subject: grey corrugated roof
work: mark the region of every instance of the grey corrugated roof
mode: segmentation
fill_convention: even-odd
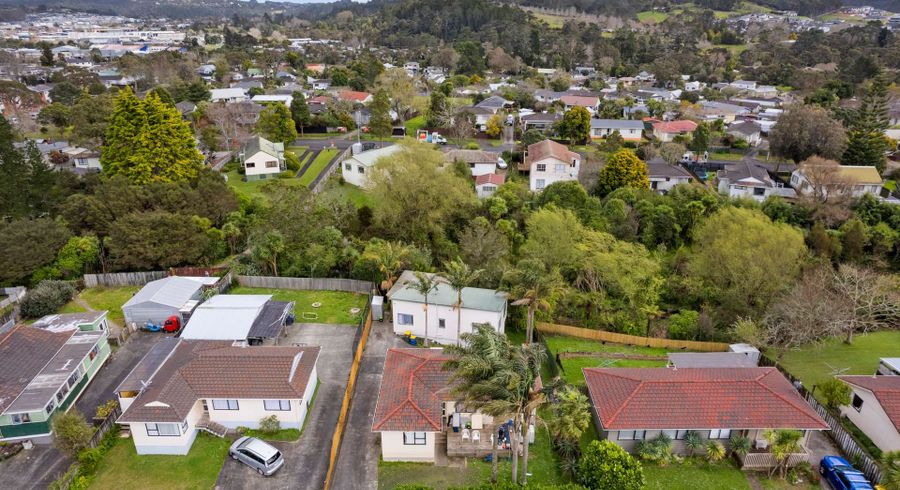
[[[144,287],[123,305],[124,308],[147,302],[150,302],[177,308],[181,307],[197,293],[203,285],[199,282],[185,278],[176,276],[172,276],[147,283]]]
[[[123,391],[141,391],[145,385],[149,383],[153,376],[169,356],[178,344],[179,339],[174,337],[165,337],[153,345],[148,352],[139,362],[119,385],[115,390],[117,393]]]
[[[247,141],[244,148],[245,157],[249,157],[260,151],[261,151],[275,158],[280,158],[280,156],[284,151],[284,144],[280,142],[276,143],[268,140],[260,136],[254,136]]]
[[[367,167],[374,166],[377,161],[382,157],[386,157],[403,150],[403,147],[399,145],[392,145],[387,147],[364,151],[349,158]]]
[[[489,289],[468,287],[462,290],[462,302],[463,308],[500,312],[506,307],[507,293]],[[420,303],[425,303],[425,297],[413,289],[410,284],[416,280],[411,271],[404,271],[397,283],[388,293],[388,297],[393,301],[404,301]],[[440,278],[437,285],[428,296],[428,303],[436,305],[449,306],[455,305],[457,300],[457,293],[447,282]]]
[[[737,368],[746,367],[757,367],[757,365],[747,354],[736,352],[711,352],[707,353],[668,353],[669,362],[677,368],[722,368],[733,367]]]
[[[106,316],[107,310],[97,312],[83,312],[75,313],[46,315],[35,322],[32,326],[34,327],[57,332],[71,330],[76,330],[82,325],[93,324],[102,316]]]
[[[649,177],[666,177],[687,178],[691,178],[690,173],[685,169],[677,165],[669,165],[668,163],[660,161],[654,161],[652,160],[647,162],[648,173]]]
[[[628,120],[606,119],[593,119],[592,117],[590,124],[591,128],[602,128],[625,129],[637,129],[644,130],[644,125],[643,121],[637,120]]]
[[[292,309],[293,302],[272,301],[268,301],[253,323],[247,335],[248,338],[257,339],[262,339],[277,338],[284,326],[285,319]]]
[[[192,314],[181,335],[182,339],[221,340],[246,340],[253,325],[263,310],[266,303],[271,299],[271,295],[255,295],[221,294],[212,297],[198,307]]]

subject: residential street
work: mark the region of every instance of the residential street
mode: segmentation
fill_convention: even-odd
[[[308,415],[300,440],[292,443],[279,442],[273,443],[284,455],[285,463],[279,472],[269,478],[264,478],[248,467],[229,458],[225,461],[216,485],[216,489],[297,489],[320,490],[323,486],[328,467],[331,441],[338,418],[352,360],[352,345],[356,329],[352,326],[317,324],[296,324],[288,328],[287,339],[281,341],[280,345],[318,345],[322,347],[317,365],[319,384],[312,409]]]

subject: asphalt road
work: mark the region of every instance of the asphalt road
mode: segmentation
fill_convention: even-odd
[[[279,472],[268,478],[260,476],[252,469],[230,458],[225,461],[216,485],[216,489],[298,489],[319,490],[323,488],[328,467],[332,437],[336,426],[352,360],[352,345],[356,329],[352,326],[316,324],[296,324],[288,328],[288,338],[281,345],[296,343],[322,346],[317,365],[319,387],[299,441],[291,443],[281,442],[272,443],[284,454],[285,463]]]

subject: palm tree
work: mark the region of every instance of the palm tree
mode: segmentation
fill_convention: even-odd
[[[555,439],[571,440],[578,441],[591,422],[590,406],[587,396],[573,386],[567,386],[557,393],[558,402],[553,404],[554,414],[548,425],[551,433]]]
[[[437,287],[438,283],[434,276],[423,272],[415,272],[416,279],[410,283],[410,287],[414,290],[423,295],[424,299],[425,325],[425,348],[430,346],[428,331],[429,299],[429,294]]]
[[[519,445],[533,421],[534,413],[545,401],[544,394],[535,388],[541,365],[547,355],[541,345],[512,346],[504,335],[497,333],[489,324],[477,324],[473,333],[464,333],[461,345],[448,347],[447,351],[451,354],[451,360],[446,363],[447,368],[454,371],[452,381],[455,385],[454,392],[463,397],[466,405],[497,418],[511,416],[513,421],[513,428],[510,435],[512,445],[512,482],[518,482]],[[527,482],[528,443],[526,438],[523,453],[523,484]],[[492,471],[492,480],[496,482],[496,441],[493,448],[494,467]]]
[[[715,463],[723,459],[725,455],[725,449],[722,443],[718,441],[709,441],[706,446],[706,454],[707,460],[711,463]]]
[[[518,263],[516,268],[508,272],[504,278],[504,282],[510,284],[510,295],[514,300],[511,304],[515,306],[527,306],[527,320],[526,343],[530,344],[533,339],[534,321],[536,310],[547,311],[551,309],[556,299],[564,289],[564,283],[558,269],[554,268],[547,271],[543,263],[535,259],[524,259]]]
[[[691,430],[687,430],[684,435],[684,443],[687,448],[689,452],[689,456],[693,456],[695,451],[703,446],[703,440],[698,432]]]
[[[900,488],[900,451],[890,451],[882,453],[881,461],[882,475],[881,484],[886,488],[892,488],[890,489]]]
[[[457,310],[458,317],[457,322],[457,345],[459,345],[461,336],[461,321],[462,293],[463,289],[472,285],[484,271],[480,269],[476,270],[471,269],[468,265],[459,258],[455,260],[445,263],[444,267],[445,271],[442,276],[457,293],[457,301],[454,306]]]
[[[764,437],[769,443],[770,450],[777,463],[775,467],[771,470],[770,476],[777,470],[782,478],[791,454],[800,452],[802,449],[800,442],[803,436],[802,432],[798,430],[779,429],[781,430],[769,430],[765,432]]]
[[[408,258],[411,252],[411,247],[402,243],[377,240],[373,240],[366,248],[361,257],[364,260],[372,262],[384,278],[379,284],[380,289],[382,293],[386,293],[392,286],[398,272],[402,269]]]

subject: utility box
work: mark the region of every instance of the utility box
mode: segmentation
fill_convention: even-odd
[[[373,320],[378,321],[383,321],[384,313],[384,296],[373,296],[371,306]]]

